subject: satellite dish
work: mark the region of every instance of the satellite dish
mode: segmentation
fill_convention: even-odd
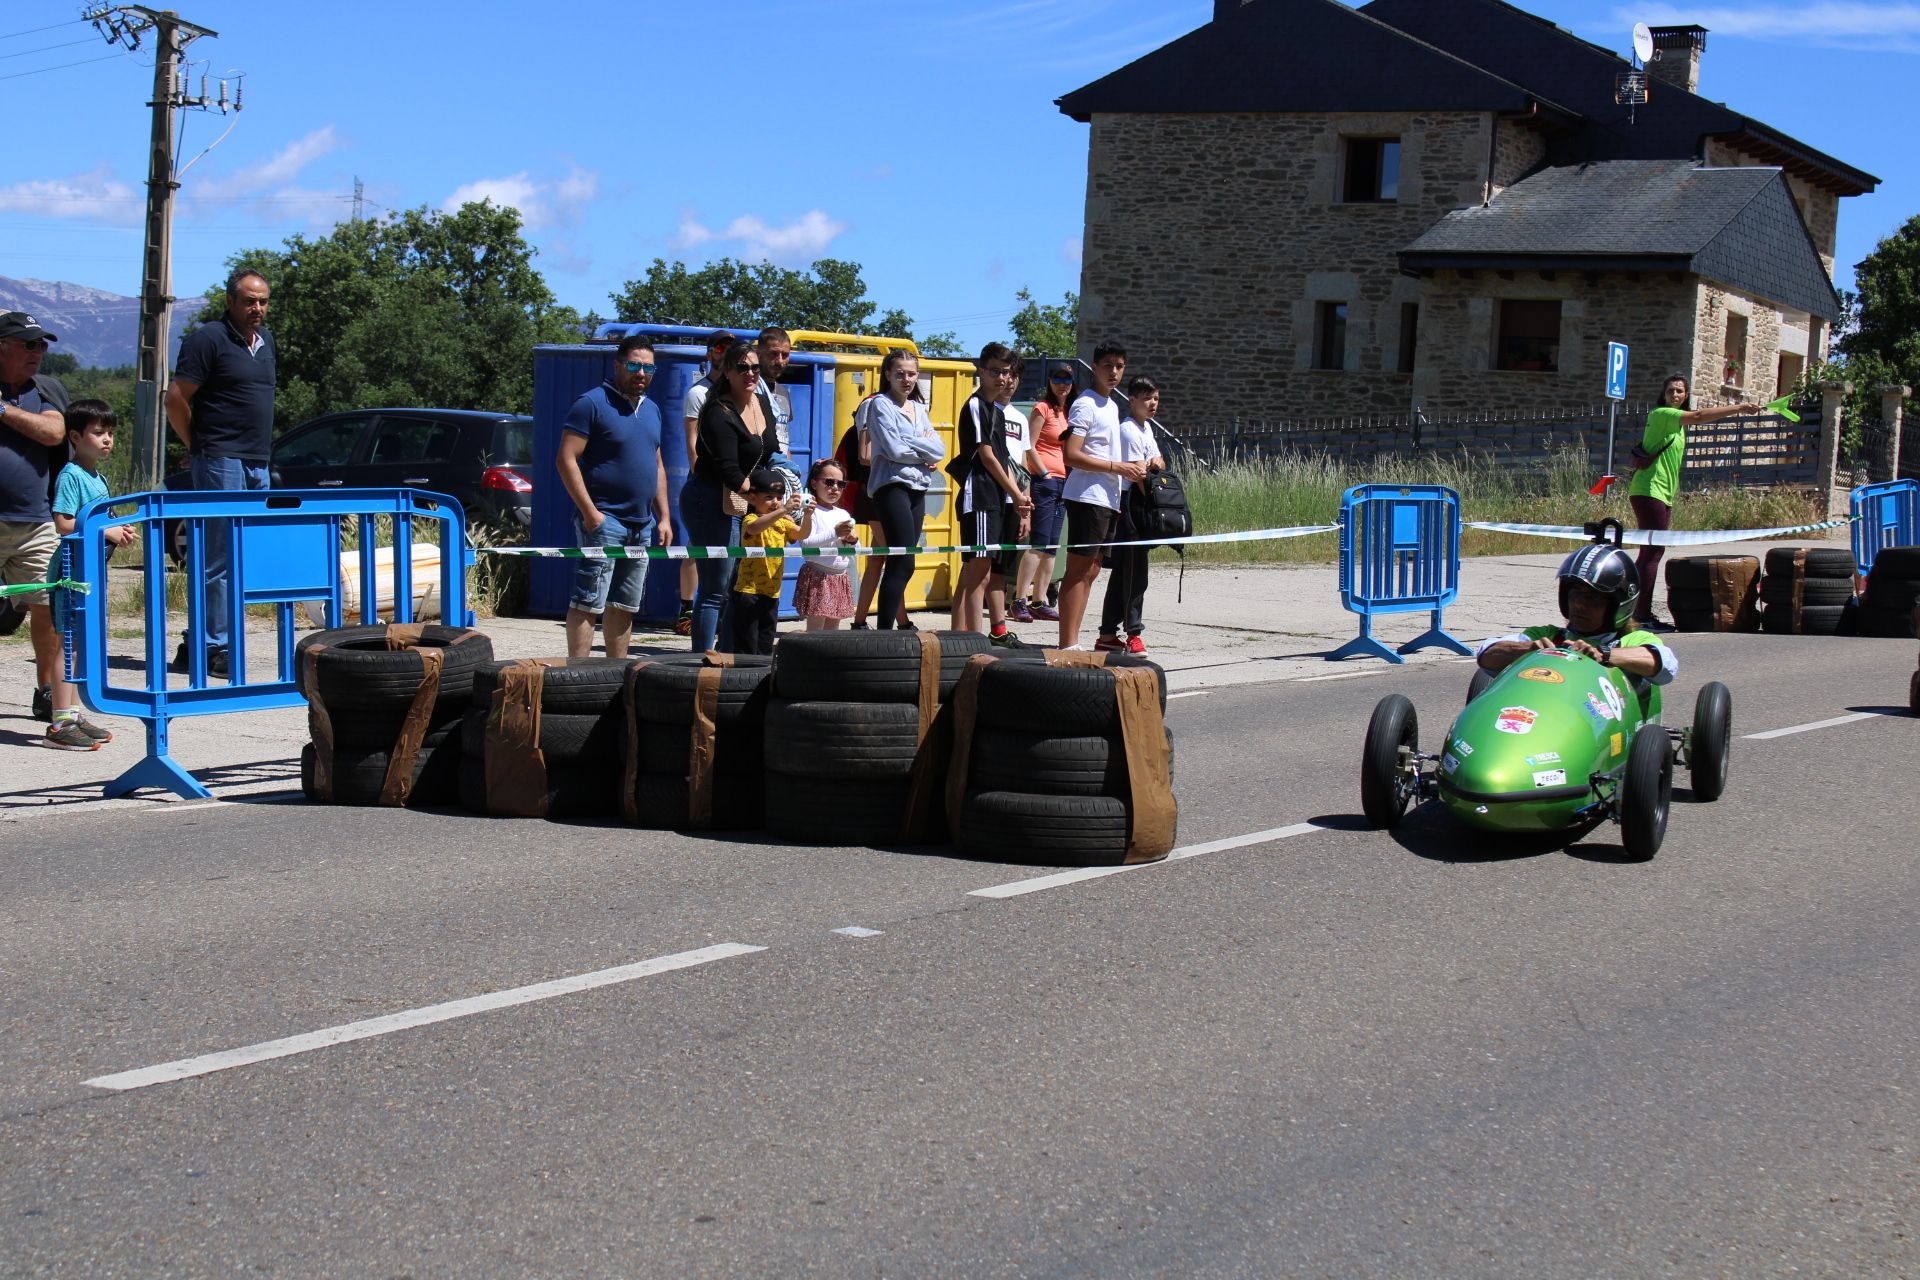
[[[1643,64],[1651,60],[1655,53],[1652,34],[1647,25],[1643,23],[1636,23],[1633,29],[1632,36],[1634,53],[1637,60]]]

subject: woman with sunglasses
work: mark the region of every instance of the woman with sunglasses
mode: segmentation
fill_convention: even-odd
[[[828,549],[833,553],[804,559],[798,572],[793,600],[795,611],[805,619],[808,631],[835,630],[854,613],[850,573],[853,557],[845,553],[857,540],[857,527],[853,516],[839,505],[848,485],[843,465],[830,457],[813,462],[807,480],[811,498],[795,516],[800,526],[799,546]]]
[[[871,467],[868,490],[888,546],[918,546],[922,537],[928,492],[944,480],[939,467],[946,456],[945,446],[931,422],[918,390],[918,356],[897,348],[888,353],[881,365],[882,393],[868,402]],[[906,589],[914,571],[916,556],[888,556],[879,581],[876,627],[891,630],[903,612]]]
[[[1075,389],[1075,374],[1070,366],[1058,363],[1050,368],[1046,387],[1030,418],[1032,451],[1045,470],[1033,475],[1030,496],[1033,502],[1030,542],[1033,549],[1022,554],[1015,582],[1016,597],[1008,612],[1017,622],[1058,621],[1058,612],[1046,603],[1047,588],[1052,579],[1057,544],[1065,513],[1063,494],[1067,470],[1061,445]]]
[[[759,359],[752,344],[737,340],[728,346],[719,364],[718,382],[700,410],[693,466],[681,494],[681,519],[690,546],[741,546],[741,520],[753,470],[778,449],[776,425],[764,412],[758,391]],[[705,652],[716,647],[735,562],[724,559],[697,560],[697,594],[693,613],[692,651]]]

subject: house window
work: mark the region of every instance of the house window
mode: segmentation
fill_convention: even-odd
[[[1397,200],[1400,162],[1400,143],[1398,138],[1348,138],[1345,144],[1343,193],[1342,202],[1361,203],[1393,202]]]
[[[1778,357],[1777,371],[1774,391],[1775,395],[1787,395],[1795,390],[1803,375],[1805,364],[1805,358],[1798,354],[1781,352]]]
[[[1419,303],[1403,303],[1401,309],[1400,336],[1397,371],[1404,374],[1409,374],[1415,371],[1419,308]]]
[[[1746,316],[1728,312],[1725,332],[1723,377],[1725,385],[1739,387],[1745,385],[1745,368],[1747,361],[1748,331],[1748,320]]]
[[[1495,353],[1495,367],[1500,370],[1514,371],[1557,372],[1561,311],[1562,303],[1557,300],[1503,300],[1500,305],[1500,320]]]
[[[1316,305],[1314,368],[1324,370],[1340,370],[1345,369],[1347,313],[1347,304],[1343,302],[1321,302]]]

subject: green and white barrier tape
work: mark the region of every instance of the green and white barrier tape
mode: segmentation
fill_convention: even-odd
[[[1816,523],[1785,527],[1711,531],[1659,531],[1639,530],[1626,532],[1622,540],[1629,545],[1651,545],[1665,547],[1696,546],[1756,540],[1826,530],[1851,524],[1854,518],[1848,517]],[[1466,527],[1493,532],[1583,541],[1592,541],[1592,536],[1581,527],[1485,522],[1467,522]]]
[[[80,581],[64,579],[54,581],[0,586],[0,598],[45,592],[55,588],[64,588],[83,593],[90,593],[90,584]]]
[[[474,547],[475,553],[525,558],[681,560],[817,558],[825,556],[892,556],[963,553],[982,554],[1006,551],[1022,552],[1035,549],[1028,543],[1001,543],[993,544],[903,547],[847,545],[827,548],[790,546],[783,548],[727,546],[655,547]],[[1151,546],[1181,546],[1274,540],[1336,532],[1338,525],[1314,525],[1178,537],[1149,542]],[[1080,551],[1135,544],[1130,542],[1067,544],[1063,549]]]

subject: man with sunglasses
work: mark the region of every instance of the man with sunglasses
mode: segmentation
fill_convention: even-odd
[[[652,338],[631,334],[616,347],[613,376],[575,401],[564,423],[555,465],[562,484],[575,506],[574,527],[578,547],[621,547],[639,550],[672,542],[667,476],[661,454],[662,419],[658,407],[646,395],[656,365]],[[627,656],[634,616],[641,604],[648,562],[644,559],[584,559],[578,563],[566,618],[567,652],[571,659],[589,654],[596,617],[600,620],[606,655],[615,659]]]
[[[50,505],[52,480],[66,461],[66,390],[58,380],[38,372],[50,342],[58,340],[29,314],[15,311],[0,315],[0,582],[10,586],[45,582],[58,541]],[[13,599],[27,609],[36,673],[31,709],[36,719],[51,720],[50,686],[60,674],[61,649],[45,593],[29,593]]]

